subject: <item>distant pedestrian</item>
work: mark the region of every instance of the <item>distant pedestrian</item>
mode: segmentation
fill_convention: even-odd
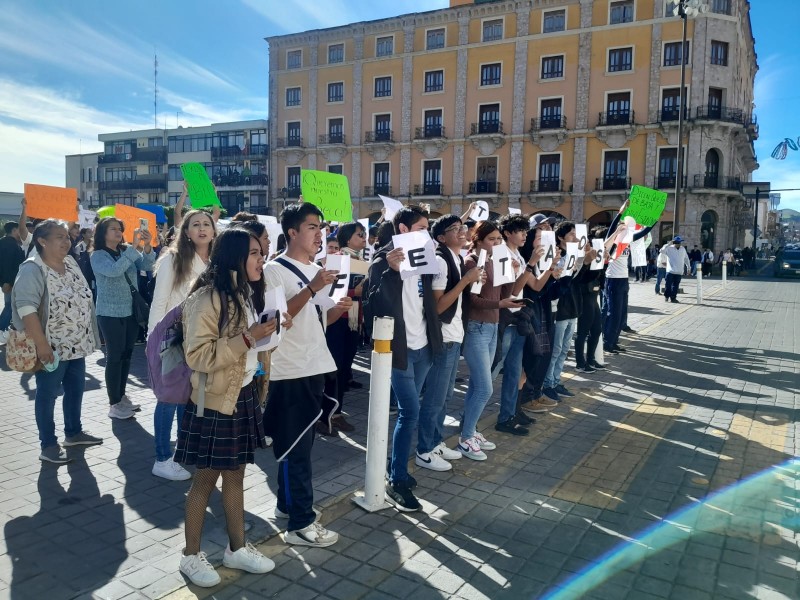
[[[695,277],[698,268],[701,268],[702,264],[702,252],[696,244],[689,254],[689,256],[691,267],[691,276]]]
[[[683,238],[676,235],[671,244],[666,246],[662,251],[667,260],[667,267],[666,286],[664,291],[665,301],[669,301],[673,303],[678,303],[677,297],[678,291],[682,276],[690,271],[691,267],[688,255],[684,247],[682,247]]]
[[[667,261],[666,257],[663,252],[667,245],[663,245],[660,250],[656,260],[657,272],[657,277],[655,287],[655,292],[658,296],[661,292],[661,282],[665,279],[666,275],[666,271]]]
[[[25,200],[23,199],[19,222],[10,221],[6,222],[4,227],[5,235],[0,241],[0,278],[4,299],[4,307],[0,316],[0,345],[6,344],[7,330],[11,322],[12,314],[12,307],[11,294],[13,285],[21,265],[25,259],[25,249],[22,244],[27,240],[26,248],[30,241],[30,236],[26,226],[27,217]]]
[[[714,260],[714,253],[709,248],[705,248],[703,252],[702,259],[702,277],[710,277],[712,273],[712,268]]]

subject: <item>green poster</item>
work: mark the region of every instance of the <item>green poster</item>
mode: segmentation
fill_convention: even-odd
[[[642,186],[634,185],[631,190],[629,198],[629,205],[622,217],[629,216],[634,218],[637,224],[647,227],[654,225],[660,219],[661,215],[665,208],[667,199],[667,193]]]
[[[196,162],[186,163],[181,165],[181,169],[184,179],[187,183],[188,191],[192,208],[196,209],[214,205],[221,206],[213,185],[204,166]]]
[[[321,171],[311,170],[301,170],[301,191],[304,201],[311,203],[319,207],[322,211],[326,221],[344,223],[352,221],[352,207],[347,177],[343,175]]]

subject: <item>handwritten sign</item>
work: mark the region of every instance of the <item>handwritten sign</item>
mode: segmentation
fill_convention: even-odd
[[[27,216],[42,219],[52,218],[72,222],[78,221],[78,202],[76,189],[25,183],[24,188],[24,193],[27,209]]]
[[[572,275],[576,267],[578,250],[578,242],[566,242],[566,249],[565,262],[562,275],[567,276]]]
[[[585,254],[586,247],[588,243],[588,233],[586,224],[575,224],[575,233],[578,240],[578,252],[577,256],[580,257],[584,256]]]
[[[400,265],[400,275],[404,280],[416,275],[431,274],[438,274],[438,267],[435,255],[435,244],[427,231],[416,231],[392,236],[394,248],[401,248],[405,254],[405,259]]]
[[[508,214],[511,215],[521,215],[522,213],[521,209],[510,207],[508,209]]]
[[[512,283],[516,280],[516,275],[512,263],[513,258],[509,251],[508,247],[504,245],[500,245],[493,248],[491,260],[493,265],[493,285],[496,286]]]
[[[631,190],[629,198],[629,205],[622,217],[630,216],[634,218],[637,223],[647,227],[653,226],[660,218],[666,205],[667,197],[667,193],[642,186],[634,185]]]
[[[268,320],[275,318],[280,322],[283,318],[283,313],[288,311],[288,309],[283,286],[277,286],[267,290],[265,296],[265,301],[264,310],[259,316],[259,320],[263,322],[264,316]],[[283,329],[279,326],[274,333],[258,341],[255,347],[262,351],[272,349],[278,345],[282,338],[283,334]]]
[[[403,208],[403,204],[395,199],[385,196],[379,194],[379,199],[383,202],[385,210],[384,217],[386,221],[391,221],[394,216],[399,210]]]
[[[181,171],[188,188],[188,192],[192,208],[196,209],[208,206],[221,206],[213,185],[204,166],[196,162],[191,162],[181,165]]]
[[[480,201],[475,202],[475,206],[471,212],[469,218],[475,221],[483,221],[489,219],[489,210],[487,201],[480,200]]]
[[[479,269],[483,269],[485,266],[487,258],[487,253],[485,249],[481,249],[479,254],[478,259],[476,266]],[[471,286],[471,293],[475,294],[479,294],[481,292],[483,284],[480,279]]]
[[[79,209],[79,225],[81,229],[94,229],[95,225],[95,220],[98,214],[94,211],[85,209]]]
[[[327,256],[325,269],[331,271],[337,271],[336,278],[333,283],[327,285],[312,298],[311,302],[326,310],[334,307],[341,299],[347,295],[349,278],[350,278],[350,255],[343,255],[333,254]]]
[[[347,178],[343,175],[324,171],[308,170],[301,170],[301,191],[305,202],[316,205],[323,213],[325,219],[329,221],[348,222],[352,220],[352,207],[348,182]]]
[[[124,223],[125,230],[123,236],[125,241],[129,244],[133,242],[134,231],[141,228],[140,219],[146,219],[148,223],[148,229],[152,236],[150,244],[154,247],[158,245],[156,216],[151,212],[139,208],[120,204],[115,205],[115,212],[114,217]]]
[[[605,252],[604,241],[601,239],[592,239],[591,242],[593,249],[597,251],[597,255],[590,265],[590,270],[602,270],[605,256]]]
[[[538,260],[538,270],[542,273],[550,269],[556,256],[555,233],[554,231],[540,231],[540,245],[545,248],[545,254]]]

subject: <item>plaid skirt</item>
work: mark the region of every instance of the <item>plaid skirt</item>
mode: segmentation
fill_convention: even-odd
[[[252,382],[241,389],[233,415],[226,415],[206,407],[202,417],[197,417],[197,407],[192,401],[188,403],[180,426],[174,460],[181,464],[217,470],[235,470],[245,463],[254,463],[254,449],[267,447],[263,427],[262,409],[259,403],[256,383]]]

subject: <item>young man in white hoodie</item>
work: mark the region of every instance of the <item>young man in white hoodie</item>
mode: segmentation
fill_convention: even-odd
[[[679,287],[683,274],[687,273],[691,270],[691,266],[688,255],[685,248],[681,245],[684,239],[680,236],[675,236],[671,244],[665,246],[661,252],[666,258],[666,282],[664,294],[665,300],[674,303],[678,303],[677,296]]]

